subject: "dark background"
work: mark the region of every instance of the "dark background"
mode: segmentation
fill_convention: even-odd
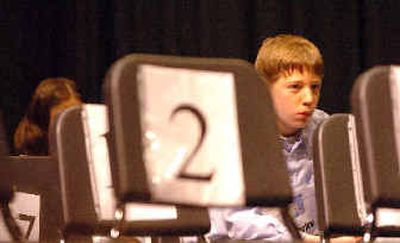
[[[85,102],[102,102],[102,80],[106,71],[112,62],[126,54],[134,52],[206,57],[240,58],[253,62],[260,43],[265,37],[281,33],[291,33],[304,35],[319,46],[323,54],[326,66],[326,71],[320,107],[330,113],[350,111],[349,96],[354,81],[358,74],[375,65],[400,63],[400,1],[396,0],[207,0],[73,0],[57,1],[53,0],[0,0],[0,97],[6,128],[10,137],[26,108],[34,89],[41,79],[52,76],[63,76],[76,80]]]

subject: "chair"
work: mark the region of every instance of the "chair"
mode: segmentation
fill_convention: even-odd
[[[8,174],[13,187],[15,191],[14,199],[10,205],[14,209],[15,221],[19,224],[25,239],[31,241],[59,241],[61,238],[62,212],[59,180],[57,164],[48,156],[21,156],[8,156],[6,163],[2,167]]]
[[[284,217],[295,238],[300,237],[288,215],[287,208],[292,199],[292,195],[286,165],[283,160],[271,101],[263,83],[255,72],[254,67],[245,61],[232,59],[200,58],[138,54],[131,54],[116,61],[108,71],[105,82],[105,91],[106,103],[109,108],[110,131],[109,135],[112,173],[117,195],[122,202],[137,200],[207,207],[212,206],[258,206],[283,208]]]
[[[13,193],[11,179],[9,175],[6,170],[4,170],[2,166],[6,163],[6,157],[8,153],[7,149],[6,134],[4,129],[3,124],[2,116],[0,116],[0,154],[1,158],[0,163],[1,168],[0,171],[0,201],[6,203],[10,202],[11,201],[13,197]]]
[[[58,175],[58,168],[49,156],[8,156],[4,127],[0,123],[0,195],[3,215],[5,219],[5,224],[8,228],[11,234],[9,235],[0,233],[0,241],[8,241],[12,239],[16,241],[28,240],[29,241],[58,241],[60,237],[59,231],[61,223],[61,216],[60,197]]]
[[[318,220],[319,228],[322,233],[325,240],[329,241],[332,236],[339,235],[356,235],[361,236],[364,234],[366,222],[366,207],[364,199],[361,174],[358,156],[358,151],[354,119],[351,114],[334,114],[321,123],[315,132],[313,137],[314,151],[314,163],[315,183],[318,212]]]
[[[399,94],[400,70],[399,66],[377,66],[360,75],[357,79],[353,88],[351,100],[352,104],[352,113],[354,114],[357,128],[357,134],[359,143],[360,161],[363,177],[365,195],[368,208],[370,224],[369,233],[372,238],[380,236],[400,236],[400,219],[399,215],[392,211],[390,218],[396,221],[389,224],[384,224],[380,223],[383,210],[400,208],[400,176],[399,172],[400,166],[400,151],[399,122],[400,118],[399,114],[400,110]]]
[[[85,105],[81,107],[70,108],[59,115],[51,129],[50,137],[52,146],[51,151],[59,166],[61,182],[64,223],[63,231],[66,242],[78,240],[91,241],[93,236],[103,236],[112,241],[119,236],[154,236],[153,240],[170,241],[177,242],[178,238],[174,239],[166,237],[157,238],[157,236],[198,235],[208,231],[209,225],[207,211],[182,207],[161,208],[154,205],[144,205],[120,203],[114,196],[110,175],[106,140],[104,136],[107,132],[106,107],[102,105]],[[140,215],[144,207],[151,207],[151,210],[164,215],[153,215],[147,218]],[[101,125],[93,128],[93,124]]]
[[[4,224],[4,233],[1,235],[7,235],[6,232],[8,232],[10,237],[5,239],[22,240],[22,235],[21,230],[18,226],[11,214],[11,211],[9,205],[12,201],[14,197],[12,182],[12,178],[7,167],[7,161],[6,157],[8,152],[7,149],[6,134],[3,125],[3,121],[1,116],[0,119],[0,205],[2,217]]]

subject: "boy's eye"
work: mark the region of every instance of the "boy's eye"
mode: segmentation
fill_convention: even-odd
[[[293,83],[295,84],[290,84],[288,87],[289,89],[298,90],[302,88],[301,84]]]
[[[312,90],[315,91],[319,91],[321,86],[320,84],[313,84],[311,87]]]

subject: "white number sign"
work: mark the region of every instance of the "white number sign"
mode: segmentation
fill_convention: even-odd
[[[39,242],[40,218],[40,196],[38,195],[25,193],[21,192],[16,192],[14,199],[10,205],[11,210],[14,218],[16,222],[20,228],[23,235],[27,240],[32,241]],[[10,242],[12,238],[9,234],[2,217],[0,217],[0,241],[5,242]]]
[[[116,209],[116,200],[112,183],[111,173],[107,143],[105,135],[108,131],[107,112],[105,105],[95,104],[86,104],[82,110],[82,116],[84,127],[87,156],[89,163],[91,178],[92,189],[96,212],[99,218],[105,220],[111,220],[115,218],[114,216]],[[176,208],[172,206],[156,205],[152,204],[128,203],[125,210],[126,211],[125,218],[127,221],[144,220],[176,219],[177,215]]]
[[[239,135],[238,131],[234,77],[232,73],[171,68],[151,65],[139,65],[137,79],[139,88],[141,120],[145,164],[153,195],[157,200],[208,205],[244,205],[244,192],[241,153]]]

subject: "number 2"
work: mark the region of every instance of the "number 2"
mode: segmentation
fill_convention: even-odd
[[[205,175],[200,175],[192,173],[186,172],[187,168],[201,147],[202,143],[204,142],[207,131],[207,124],[205,119],[202,113],[196,108],[192,106],[187,104],[183,104],[175,108],[172,112],[170,116],[170,121],[179,113],[184,112],[188,112],[194,116],[199,123],[200,127],[200,136],[196,144],[192,150],[186,158],[179,169],[178,178],[197,180],[204,181],[209,181],[212,179],[214,172],[210,172],[209,174]]]

